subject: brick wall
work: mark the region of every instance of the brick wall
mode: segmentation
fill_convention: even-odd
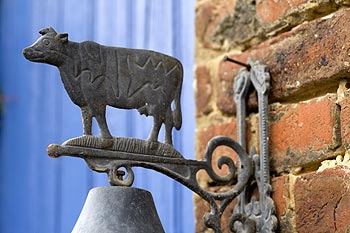
[[[195,71],[196,105],[196,157],[201,160],[208,141],[212,136],[221,135],[236,138],[235,107],[233,100],[233,79],[237,74],[240,66],[221,60],[226,55],[245,63],[248,57],[263,61],[270,66],[271,86],[269,113],[269,139],[273,193],[279,224],[278,232],[350,232],[350,69],[350,0],[197,0],[196,9],[196,67]],[[257,99],[255,93],[251,93],[248,100],[249,114],[247,118],[249,147],[254,146],[258,148],[258,128]],[[206,232],[202,217],[208,207],[200,198],[195,197],[197,225],[196,232]],[[199,178],[202,185],[209,189],[219,191],[228,187],[216,187],[204,173]],[[224,216],[224,232],[228,232],[227,221],[232,205]],[[219,152],[231,153],[227,148]]]

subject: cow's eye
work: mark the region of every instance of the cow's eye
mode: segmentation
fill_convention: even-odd
[[[44,39],[43,42],[45,46],[46,44],[46,46],[50,44],[50,41],[48,39]]]

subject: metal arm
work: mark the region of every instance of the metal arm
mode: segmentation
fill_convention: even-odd
[[[83,137],[72,139],[61,145],[49,145],[48,150],[49,156],[58,157],[62,155],[84,158],[90,168],[98,172],[107,172],[111,185],[132,186],[134,174],[131,167],[142,167],[158,171],[176,180],[199,195],[211,205],[211,211],[205,215],[205,224],[217,232],[221,232],[220,220],[222,214],[228,205],[244,188],[253,172],[252,166],[252,162],[239,144],[230,138],[221,136],[211,139],[208,146],[202,161],[184,159],[180,154],[169,146],[168,147],[171,156],[176,155],[176,157],[169,157],[157,155],[156,153],[144,153],[128,152],[124,149],[131,146],[120,147],[115,150],[109,150],[98,148],[85,147],[81,146],[88,141],[93,141],[97,144],[100,139],[97,137],[91,137],[83,136]],[[228,146],[238,154],[240,165],[238,171],[232,159],[225,156],[219,158],[217,165],[220,168],[224,165],[228,166],[230,173],[225,176],[221,176],[215,173],[212,163],[212,158],[214,150],[220,146]],[[205,170],[213,181],[220,184],[228,184],[235,180],[235,184],[231,190],[221,193],[210,192],[200,187],[195,176],[201,170]],[[135,139],[117,138],[113,138],[114,143],[112,148],[117,147],[117,144],[126,144],[130,145],[137,143],[140,150],[148,151],[150,147],[159,149],[159,147],[167,147],[167,145],[160,143],[154,143],[151,145],[146,141]],[[119,179],[117,172],[120,167],[125,167],[128,173],[124,180]]]

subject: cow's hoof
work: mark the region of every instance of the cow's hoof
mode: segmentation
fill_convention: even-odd
[[[113,146],[114,142],[113,138],[108,139],[110,138],[105,139],[107,138],[102,138],[101,143],[101,148],[105,149],[110,148]]]
[[[151,150],[156,150],[158,148],[159,144],[159,142],[157,141],[150,140],[146,140],[146,147]]]

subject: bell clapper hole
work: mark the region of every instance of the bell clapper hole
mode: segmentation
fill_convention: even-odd
[[[117,178],[121,181],[123,181],[124,177],[124,174],[125,176],[126,172],[122,170],[117,170],[116,173]]]
[[[125,167],[120,167],[116,168],[116,169],[114,173],[115,178],[116,178],[121,181],[125,181],[125,179],[126,179],[128,175],[128,171],[127,170]]]
[[[134,180],[134,174],[131,168],[132,167],[130,167],[126,165],[126,167],[120,166],[121,167],[118,166],[114,168],[109,170],[108,175],[109,181],[112,186],[125,186],[129,187],[133,184]]]

